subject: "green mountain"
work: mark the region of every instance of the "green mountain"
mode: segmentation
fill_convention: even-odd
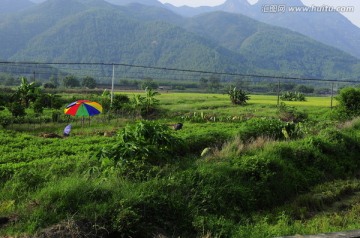
[[[223,4],[212,7],[198,7],[194,8],[188,7],[177,7],[167,4],[167,8],[181,15],[188,17],[211,12],[220,11],[241,14],[252,18],[256,20],[276,26],[289,29],[309,37],[313,39],[346,52],[360,59],[360,28],[352,23],[344,16],[340,12],[334,11],[320,10],[323,8],[331,8],[331,5],[322,4],[315,1],[306,8],[302,1],[298,0],[260,0],[251,6],[247,0],[226,0]],[[284,12],[271,13],[270,7],[274,7],[276,12],[276,6],[285,6]],[[344,4],[344,8],[354,6]],[[301,11],[294,11],[297,7]],[[312,10],[313,6],[316,9]]]
[[[0,59],[8,59],[18,52],[27,47],[28,43],[36,36],[51,28],[59,21],[73,15],[83,11],[90,7],[83,4],[79,1],[67,0],[49,0],[24,12],[20,15],[14,15],[7,18],[0,25],[0,45],[2,46],[0,50]]]
[[[123,6],[116,6],[101,0],[49,0],[21,14],[10,17],[0,24],[0,60],[48,62],[99,63],[113,63],[168,68],[176,68],[203,71],[215,71],[219,72],[281,75],[334,78],[355,77],[356,72],[360,71],[360,65],[357,59],[341,51],[324,45],[294,32],[255,21],[245,16],[221,12],[211,13],[191,18],[183,18],[166,9],[153,6],[134,4]],[[125,67],[122,72],[130,77],[148,77],[149,70],[133,67]],[[98,75],[108,75],[112,70],[103,68],[79,69],[96,71]],[[184,75],[165,75],[163,71],[156,74],[171,78],[180,78]]]
[[[214,40],[220,45],[234,52],[241,54],[253,65],[266,71],[269,70],[299,77],[334,78],[352,77],[353,68],[359,68],[359,60],[342,51],[318,42],[298,33],[287,30],[283,28],[271,26],[267,24],[259,22],[243,15],[221,12],[214,12],[191,18],[187,23],[185,28],[193,32]]]
[[[119,62],[129,64],[152,66],[160,66],[190,69],[207,70],[211,69],[220,71],[227,67],[231,70],[240,70],[232,64],[246,61],[241,56],[228,50],[224,49],[209,41],[194,34],[190,33],[179,27],[163,22],[141,22],[128,17],[118,11],[100,9],[86,11],[62,20],[46,31],[32,38],[26,47],[13,55],[10,59],[17,60],[30,59],[43,62]]]

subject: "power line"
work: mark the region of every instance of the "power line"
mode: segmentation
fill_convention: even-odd
[[[17,62],[13,61],[14,62],[8,61],[0,61],[0,64],[7,65],[66,65],[89,66],[121,66],[125,67],[146,69],[159,70],[180,72],[189,73],[206,74],[226,76],[250,77],[253,78],[263,78],[283,80],[291,80],[312,81],[331,82],[354,83],[360,83],[360,80],[338,79],[311,78],[298,77],[288,76],[264,75],[256,74],[246,74],[226,72],[207,71],[203,70],[184,69],[164,67],[150,66],[130,64],[118,63],[93,63],[89,62],[85,63],[75,62],[25,62],[27,61],[21,62],[22,61]]]

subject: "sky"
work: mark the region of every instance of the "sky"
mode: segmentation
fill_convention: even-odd
[[[344,7],[354,7],[354,12],[345,13],[341,13],[345,16],[354,24],[360,27],[360,1],[358,0],[340,0],[342,1],[336,0],[301,0],[305,5],[310,6],[328,6],[335,7],[339,6]],[[181,6],[185,5],[194,7],[203,6],[214,6],[219,5],[225,2],[227,0],[159,0],[160,2],[165,3],[169,3],[175,6]],[[257,2],[257,0],[247,0],[249,1],[249,3],[253,4]],[[283,1],[286,3],[286,0]]]

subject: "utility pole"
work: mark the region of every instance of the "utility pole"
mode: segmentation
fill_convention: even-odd
[[[280,100],[280,80],[278,80],[278,84],[277,95],[277,105],[279,108]]]
[[[334,92],[333,94],[334,90],[334,83],[332,83],[331,92],[331,110],[333,107],[333,98]]]
[[[113,69],[112,76],[112,81],[111,96],[111,107],[113,103],[114,88],[114,78],[115,74],[114,67],[114,63],[113,66],[112,64],[113,68],[112,71]]]

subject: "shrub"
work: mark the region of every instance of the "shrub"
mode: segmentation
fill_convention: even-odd
[[[41,98],[37,98],[34,102],[32,106],[33,106],[33,109],[36,114],[41,114],[43,113],[44,105],[42,102]]]
[[[81,86],[87,88],[92,89],[96,88],[97,84],[95,79],[93,77],[87,76],[83,78],[81,82]]]
[[[0,108],[4,108],[2,107],[5,106],[10,102],[11,102],[11,96],[10,94],[0,93]]]
[[[130,178],[143,179],[151,175],[155,166],[159,166],[165,164],[169,160],[173,158],[174,154],[179,153],[182,149],[182,141],[179,139],[174,137],[169,131],[168,126],[149,121],[143,121],[138,123],[135,125],[125,127],[118,135],[118,142],[114,146],[105,148],[97,154],[97,157],[104,165],[119,169],[121,174]]]
[[[185,138],[187,148],[186,148],[189,153],[193,153],[200,154],[203,149],[210,147],[216,147],[220,146],[227,140],[229,136],[228,134],[217,131],[210,131],[208,132],[199,134],[195,136],[191,135],[190,136]]]
[[[43,86],[45,89],[55,89],[57,87],[54,83],[48,82],[46,83],[44,83]]]
[[[12,123],[12,118],[10,116],[6,116],[0,115],[0,125],[4,128],[5,128]]]
[[[280,97],[281,100],[286,101],[306,101],[305,95],[299,92],[287,92],[283,93]]]
[[[339,94],[336,98],[339,102],[339,106],[338,110],[346,115],[347,115],[348,118],[360,115],[360,88],[353,88],[349,87],[341,90]]]
[[[253,118],[243,123],[243,124],[239,132],[238,131],[239,136],[242,140],[246,142],[247,141],[256,139],[258,137],[267,137],[275,139],[286,139],[286,135],[284,135],[283,129],[289,129],[293,130],[296,128],[293,128],[288,124],[279,120],[275,119],[261,118]],[[287,135],[288,133],[289,135],[293,132],[291,131],[287,131]]]
[[[16,117],[24,117],[26,115],[25,108],[23,105],[17,102],[13,102],[15,103],[11,103],[8,109],[9,109],[9,110],[15,118]]]
[[[298,122],[302,122],[304,121],[308,118],[308,114],[307,114],[303,112],[299,112],[295,107],[288,106],[283,102],[281,102],[279,107],[278,112],[279,117],[282,121],[293,122],[297,123]]]
[[[298,84],[295,88],[295,90],[301,93],[314,93],[315,90],[313,86],[299,85]]]
[[[63,83],[64,87],[69,88],[79,87],[80,85],[80,81],[76,78],[77,77],[73,75],[69,75],[64,78],[63,79]]]
[[[116,94],[116,96],[115,94],[113,98],[112,109],[114,109],[116,111],[123,109],[125,106],[126,103],[127,105],[130,101],[129,97],[126,95]]]

